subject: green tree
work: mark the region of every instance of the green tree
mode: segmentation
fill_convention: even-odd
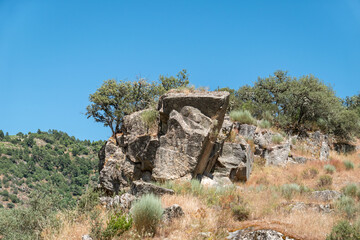
[[[1,129],[0,131],[0,140],[2,140],[5,136],[3,131]]]
[[[184,87],[188,86],[189,82],[189,75],[185,69],[181,70],[176,76],[177,77],[172,76],[168,77],[169,76],[160,75],[159,79],[161,88],[162,88],[161,94],[171,89],[175,89],[177,88]]]
[[[154,82],[150,83],[143,79],[138,80],[133,82],[129,81],[122,81],[118,82],[115,80],[106,80],[103,84],[95,93],[90,95],[89,100],[93,103],[86,107],[88,108],[86,114],[88,118],[93,117],[96,122],[100,122],[111,129],[113,136],[120,130],[121,124],[123,117],[136,111],[144,109],[151,105],[154,101],[159,91],[158,85]]]

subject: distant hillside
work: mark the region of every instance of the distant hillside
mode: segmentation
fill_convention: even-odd
[[[28,195],[35,189],[41,189],[41,191],[50,190],[60,195],[64,206],[74,205],[77,199],[85,190],[87,185],[91,182],[97,182],[98,176],[97,170],[98,160],[97,153],[103,144],[101,141],[92,142],[88,140],[81,141],[63,132],[55,130],[50,130],[46,133],[39,130],[35,133],[22,134],[21,132],[13,136],[5,135],[0,129],[0,208],[12,208],[22,204],[28,199]]]

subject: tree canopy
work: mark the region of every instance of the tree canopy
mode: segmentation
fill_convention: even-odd
[[[185,69],[178,73],[176,77],[172,76],[171,77],[160,75],[159,82],[150,82],[145,79],[141,78],[135,81],[127,81],[105,80],[101,87],[97,89],[95,93],[89,95],[89,99],[91,103],[86,109],[87,110],[86,114],[88,118],[93,117],[96,122],[100,122],[109,127],[114,135],[120,130],[123,117],[137,111],[153,106],[160,95],[173,88],[185,87],[189,84],[188,75]]]

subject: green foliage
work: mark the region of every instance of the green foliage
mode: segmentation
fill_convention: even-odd
[[[351,184],[347,184],[342,190],[345,195],[351,197],[355,197],[359,195],[359,190],[360,190],[357,184],[353,183],[349,183]]]
[[[344,220],[341,220],[333,227],[331,232],[330,235],[327,236],[326,240],[360,240],[360,230],[358,227],[351,225],[348,221]]]
[[[242,205],[236,205],[231,208],[232,212],[233,215],[235,219],[239,221],[243,221],[248,219],[250,214],[250,211],[246,206]]]
[[[324,132],[333,134],[340,138],[349,138],[360,131],[359,116],[351,109],[347,109],[342,105],[342,101],[336,97],[332,88],[326,85],[319,79],[312,75],[303,76],[298,79],[293,77],[288,76],[287,72],[281,71],[276,71],[272,77],[260,78],[255,82],[253,87],[249,86],[243,86],[234,94],[235,98],[235,106],[239,109],[249,110],[256,118],[263,118],[265,114],[269,116],[275,116],[273,123],[278,126],[284,129],[289,130],[301,131],[305,129],[312,130],[316,130],[320,128]]]
[[[124,81],[108,80],[103,83],[101,87],[97,89],[95,93],[89,95],[89,99],[91,104],[87,106],[85,115],[89,118],[92,117],[96,122],[100,122],[111,129],[113,135],[120,131],[122,121],[123,117],[137,111],[145,109],[155,104],[159,96],[172,88],[186,87],[189,83],[186,69],[178,73],[177,77],[166,77],[161,75],[159,78],[160,83],[154,82],[149,82],[145,79],[141,78],[136,81]]]
[[[133,219],[134,225],[137,231],[141,234],[155,234],[157,227],[160,222],[163,213],[163,209],[161,205],[161,202],[159,198],[151,194],[142,196],[139,200],[135,202],[131,209],[131,215]]]
[[[107,240],[111,240],[114,236],[118,236],[122,234],[126,231],[130,229],[132,225],[132,218],[120,212],[116,213],[112,213],[107,223],[107,227],[106,228],[102,234],[102,239]]]
[[[281,186],[281,192],[282,196],[286,198],[287,200],[291,200],[295,194],[297,194],[301,192],[301,188],[298,184],[292,183],[290,184],[285,184]]]
[[[17,239],[41,239],[40,234],[45,228],[50,227],[56,230],[59,223],[55,215],[58,208],[59,198],[56,194],[52,194],[51,192],[43,193],[36,191],[31,194],[29,202],[27,203],[28,207],[26,208],[4,209],[0,209],[0,235],[4,237],[4,239],[14,240]]]
[[[204,190],[203,186],[202,186],[200,181],[196,179],[192,179],[190,182],[191,186],[191,190],[192,194],[194,194],[196,196],[201,196],[203,194]]]
[[[348,170],[354,169],[354,163],[352,161],[348,160],[344,160],[343,163],[347,171]]]
[[[347,218],[350,219],[354,218],[357,212],[358,212],[358,208],[356,207],[354,199],[348,196],[343,196],[337,200],[336,204],[336,208],[342,213],[344,213]]]
[[[282,143],[284,139],[280,134],[275,134],[277,135],[273,135],[272,138],[272,143],[277,144],[281,144]]]
[[[328,187],[332,185],[332,177],[329,175],[323,175],[319,177],[318,184],[317,182],[318,187],[322,188],[324,187]]]
[[[147,109],[149,110],[144,110],[141,114],[141,118],[145,125],[146,125],[147,129],[151,128],[156,122],[157,119],[159,114],[155,109]]]
[[[97,240],[101,240],[104,229],[103,224],[103,220],[101,216],[100,217],[100,212],[99,210],[95,210],[91,212],[90,213],[90,234],[89,234],[91,238]]]
[[[265,119],[261,120],[258,124],[259,127],[263,129],[269,129],[271,127],[271,123],[267,120],[263,120]]]
[[[333,174],[336,170],[335,166],[331,165],[332,164],[328,164],[324,166],[324,169],[327,174]]]
[[[252,117],[251,113],[247,110],[234,110],[230,112],[230,117],[232,121],[236,121],[242,124],[256,124],[256,120]]]
[[[78,209],[82,212],[88,212],[92,210],[93,210],[94,207],[99,204],[99,192],[95,191],[94,188],[90,188],[84,193],[86,194],[83,194],[78,202]]]

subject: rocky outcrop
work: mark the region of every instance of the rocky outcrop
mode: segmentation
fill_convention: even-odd
[[[223,177],[229,178],[232,182],[241,181],[246,181],[249,177],[252,169],[253,161],[253,155],[250,148],[249,144],[244,141],[240,143],[236,143],[226,142],[223,145],[221,156],[218,158],[213,175],[218,178],[225,178]]]
[[[167,125],[169,126],[166,134],[160,137],[160,146],[157,152],[153,172],[153,177],[157,180],[166,180],[177,179],[189,174],[197,174],[196,169],[199,165],[203,154],[210,143],[210,134],[213,128],[212,120],[197,109],[189,106],[186,106],[181,109],[180,113],[175,110],[171,112]]]
[[[265,150],[264,155],[265,161],[266,159],[266,164],[271,165],[283,165],[287,163],[290,151],[290,144],[288,143],[284,143],[286,144],[277,145],[273,147],[271,147]]]
[[[228,237],[227,238],[227,239],[232,240],[281,240],[294,240],[294,239],[283,235],[282,233],[273,230],[267,229],[255,230],[254,231],[252,227],[240,230],[234,232],[230,232]]]
[[[341,196],[341,193],[337,191],[333,190],[325,190],[321,191],[316,191],[312,192],[311,197],[316,200],[325,202],[330,201],[337,199]]]

